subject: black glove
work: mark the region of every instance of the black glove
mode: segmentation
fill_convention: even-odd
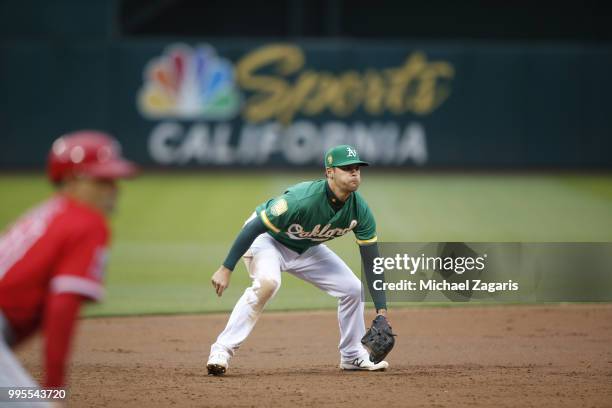
[[[394,337],[397,335],[392,332],[392,329],[387,320],[383,315],[378,315],[373,321],[372,326],[366,332],[361,341],[364,346],[370,353],[370,360],[375,363],[378,363],[386,357],[392,349],[395,343]]]

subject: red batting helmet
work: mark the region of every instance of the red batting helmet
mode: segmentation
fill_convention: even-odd
[[[82,130],[63,135],[54,142],[48,157],[48,176],[52,182],[57,183],[63,180],[68,176],[78,174],[84,174],[96,178],[107,178],[111,179],[132,177],[137,171],[136,165],[122,157],[119,143],[111,136],[103,132],[92,130]]]

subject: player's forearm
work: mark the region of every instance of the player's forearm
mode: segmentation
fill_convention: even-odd
[[[374,289],[373,284],[375,280],[384,280],[384,274],[376,275],[373,270],[374,259],[380,256],[379,253],[378,245],[375,243],[370,245],[364,245],[360,246],[360,251],[366,282],[374,304],[377,311],[383,310],[386,312],[387,307],[386,302],[386,296],[384,291],[378,291]]]
[[[50,296],[46,307],[44,327],[45,335],[45,358],[46,374],[45,387],[60,387],[64,385],[65,379],[65,372],[72,338],[78,315],[82,301],[82,297],[75,294],[65,293],[67,294],[54,294]]]
[[[227,268],[233,271],[237,262],[245,253],[257,237],[261,234],[267,231],[267,228],[259,217],[255,217],[245,225],[236,238],[223,264]]]

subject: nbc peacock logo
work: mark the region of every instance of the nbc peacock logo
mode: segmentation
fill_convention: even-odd
[[[144,83],[138,95],[138,104],[140,112],[147,117],[159,119],[173,118],[178,119],[198,119],[219,120],[230,119],[238,113],[243,98],[235,85],[234,76],[234,70],[231,62],[217,55],[213,47],[206,45],[200,45],[193,48],[187,45],[177,44],[167,48],[163,55],[150,61],[144,72]]]

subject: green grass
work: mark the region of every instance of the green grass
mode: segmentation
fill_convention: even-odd
[[[283,188],[303,180],[319,177],[320,172],[279,174],[202,172],[190,174],[146,175],[123,184],[119,210],[112,221],[114,237],[107,279],[107,298],[104,303],[89,307],[85,313],[90,316],[159,313],[226,311],[230,309],[249,282],[243,263],[239,264],[233,275],[231,285],[222,298],[216,298],[209,282],[210,277],[224,258],[231,243],[244,221],[259,203],[282,192]],[[612,241],[612,175],[525,175],[373,173],[365,172],[361,190],[376,215],[379,238],[383,241],[482,241],[565,242]],[[42,175],[0,175],[0,226],[4,227],[27,208],[48,196],[52,191]],[[268,308],[278,310],[335,308],[335,300],[311,286],[284,273],[282,288]],[[344,237],[329,244],[354,270],[358,270],[359,256],[352,237]]]

